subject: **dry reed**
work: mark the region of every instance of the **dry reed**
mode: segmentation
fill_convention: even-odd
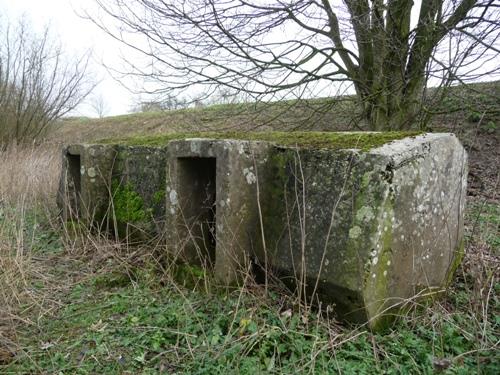
[[[54,146],[47,145],[13,146],[0,152],[0,307],[0,362],[5,361],[15,350],[16,335],[15,328],[21,319],[18,313],[20,306],[25,307],[37,303],[36,296],[29,286],[31,276],[41,274],[32,263],[30,250],[33,239],[33,234],[25,230],[26,221],[31,219],[30,215],[36,210],[43,215],[48,214],[52,215],[55,210],[55,198],[57,191],[58,176],[60,172],[60,162],[59,153]]]

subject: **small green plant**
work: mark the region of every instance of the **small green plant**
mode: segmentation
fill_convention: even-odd
[[[481,120],[482,116],[482,114],[476,111],[472,111],[468,114],[467,118],[467,122],[468,121],[472,123],[477,123]]]
[[[155,192],[155,194],[153,196],[153,203],[156,204],[161,204],[164,202],[165,198],[165,191],[163,190],[162,190]]]
[[[103,274],[104,275],[99,275],[95,277],[93,284],[96,288],[114,288],[123,287],[129,284],[135,277],[129,273],[117,271],[112,272]]]
[[[135,223],[144,221],[147,217],[147,212],[144,208],[143,198],[135,191],[131,183],[127,183],[123,185],[117,182],[112,184],[113,200],[113,205],[115,217],[119,222],[126,223]]]
[[[201,267],[191,265],[183,264],[176,264],[172,266],[172,270],[173,278],[181,285],[187,288],[192,289],[198,285],[203,284],[204,279],[208,276],[207,271]]]
[[[493,121],[488,121],[484,126],[484,128],[487,132],[492,134],[496,132],[498,129],[498,128],[497,124]]]

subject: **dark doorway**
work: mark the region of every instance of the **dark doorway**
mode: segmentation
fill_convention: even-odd
[[[213,265],[215,263],[216,231],[216,158],[178,158],[178,192],[180,207],[181,208],[180,225],[185,228],[186,244],[185,252],[191,261],[198,258],[202,263],[207,263]]]
[[[80,205],[81,187],[81,159],[80,155],[68,154],[66,155],[68,164],[67,177],[67,198],[69,202],[70,212],[71,217],[78,218],[81,209]]]

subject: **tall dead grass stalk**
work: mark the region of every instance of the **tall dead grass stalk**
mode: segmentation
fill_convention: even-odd
[[[31,260],[30,247],[34,236],[25,230],[25,224],[33,211],[54,214],[60,163],[59,153],[56,147],[48,145],[30,146],[12,146],[0,152],[0,302],[0,362],[5,361],[15,350],[15,328],[20,319],[18,313],[19,307],[38,303],[34,299],[34,294],[30,291],[29,284],[30,277],[37,272],[35,265]]]
[[[60,151],[59,147],[47,144],[42,145],[18,146],[12,146],[0,153],[0,201],[3,205],[7,204],[11,205],[29,205],[42,204],[46,208],[54,208],[61,165]]]

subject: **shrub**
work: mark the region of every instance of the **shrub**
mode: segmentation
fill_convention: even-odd
[[[53,39],[47,27],[39,36],[30,30],[25,19],[21,19],[14,27],[9,23],[0,26],[0,148],[4,149],[10,144],[14,143],[19,144],[31,141],[39,137],[48,127],[51,123],[73,110],[87,95],[93,87],[86,78],[89,58],[88,54],[71,61],[66,59],[61,46]]]

